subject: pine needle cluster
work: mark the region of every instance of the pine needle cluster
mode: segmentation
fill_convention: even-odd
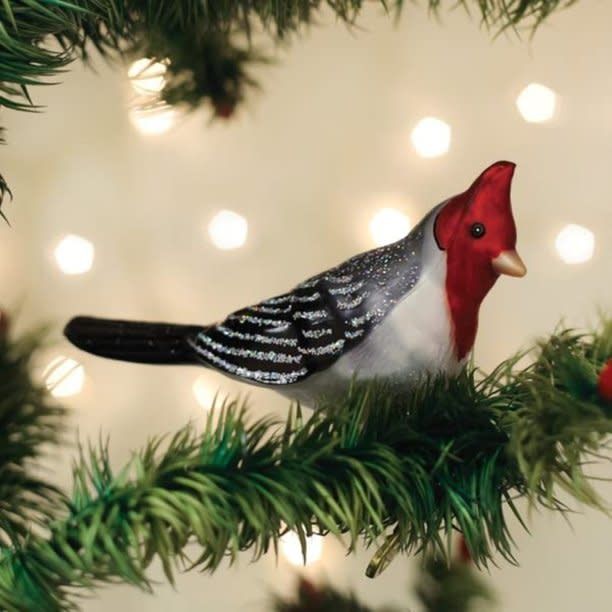
[[[480,603],[494,604],[493,593],[481,575],[468,560],[457,558],[450,562],[435,556],[427,556],[421,559],[412,588],[421,604],[423,612],[469,612],[477,609]],[[388,606],[374,608],[366,605],[354,593],[341,590],[328,583],[317,584],[304,577],[300,577],[295,594],[290,597],[275,596],[272,600],[272,608],[274,612],[399,612],[406,611],[406,607]]]
[[[460,531],[476,564],[485,565],[499,555],[512,562],[516,559],[504,510],[520,515],[514,500],[525,496],[534,504],[563,511],[567,508],[556,496],[559,488],[592,507],[603,507],[584,470],[585,461],[598,454],[612,430],[612,406],[597,395],[597,374],[612,353],[612,322],[605,322],[596,333],[585,335],[561,329],[537,349],[531,365],[519,369],[514,357],[486,376],[470,368],[454,380],[431,379],[406,398],[380,384],[355,385],[343,399],[324,404],[307,419],[295,406],[284,423],[268,418],[253,421],[243,405],[232,401],[212,412],[202,433],[187,426],[169,439],[152,439],[121,471],[112,470],[107,446],[83,451],[75,466],[73,492],[62,499],[44,533],[14,539],[0,557],[0,608],[10,610],[64,610],[72,608],[79,590],[119,581],[151,590],[146,568],[156,558],[171,581],[177,570],[196,568],[211,572],[248,550],[254,559],[276,548],[280,537],[289,530],[296,532],[304,545],[312,533],[337,535],[350,550],[359,544],[373,545],[393,533],[389,557],[397,550],[447,555],[452,534]]]
[[[61,497],[59,491],[43,479],[41,472],[46,445],[54,444],[60,441],[63,424],[64,410],[53,402],[45,389],[31,379],[31,362],[40,338],[40,334],[32,334],[13,342],[9,340],[5,324],[6,320],[0,311],[0,546],[8,546],[11,542],[27,537],[33,525],[45,526],[53,514]]]
[[[247,70],[248,63],[261,60],[261,54],[253,47],[251,33],[264,32],[277,42],[318,20],[326,8],[347,24],[353,24],[366,4],[367,0],[180,0],[173,2],[153,0],[6,0],[0,3],[0,106],[21,110],[38,110],[29,93],[30,86],[53,83],[77,57],[87,61],[93,49],[108,57],[128,57],[138,54],[160,61],[169,60],[168,82],[161,96],[169,102],[196,106],[207,100],[215,104],[238,104],[253,81]],[[527,25],[533,28],[555,11],[571,4],[573,0],[462,0],[461,5],[476,12],[485,24],[503,28]],[[381,9],[397,15],[404,4],[403,0],[378,0]],[[442,7],[441,0],[428,0],[429,9],[437,13]]]

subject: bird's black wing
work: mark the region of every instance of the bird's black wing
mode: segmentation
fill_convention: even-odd
[[[393,244],[357,256],[329,271],[309,279],[290,292],[267,300],[229,315],[223,322],[206,328],[190,337],[189,341],[201,361],[228,374],[259,384],[278,385],[292,384],[328,367],[343,354],[358,344],[415,285],[419,279],[423,233],[421,224],[407,237]]]

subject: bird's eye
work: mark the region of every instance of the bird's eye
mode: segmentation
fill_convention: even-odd
[[[470,229],[470,233],[472,237],[477,239],[481,238],[485,235],[486,231],[485,225],[479,222],[476,222],[471,225]]]

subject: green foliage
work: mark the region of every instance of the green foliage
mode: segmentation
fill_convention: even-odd
[[[105,55],[123,56],[143,52],[154,60],[170,59],[171,78],[164,95],[167,100],[193,105],[207,99],[216,104],[241,101],[245,87],[253,84],[244,67],[249,61],[260,59],[250,43],[237,46],[236,37],[249,40],[251,33],[263,30],[275,40],[283,39],[303,26],[314,23],[324,8],[331,9],[344,23],[353,24],[367,0],[295,0],[280,2],[273,0],[241,0],[220,2],[215,0],[180,0],[172,3],[158,0],[6,0],[0,3],[0,105],[19,110],[37,110],[28,93],[29,86],[53,82],[75,57],[86,59],[93,48]],[[475,7],[485,24],[503,27],[514,27],[524,24],[537,25],[554,11],[571,4],[571,0],[464,0],[461,4],[467,8]],[[402,9],[403,0],[380,0],[380,6],[395,13]],[[442,4],[440,0],[428,0],[429,9],[438,11]],[[184,88],[178,87],[178,74],[190,84]]]
[[[164,102],[195,108],[207,102],[211,103],[217,117],[228,117],[245,97],[247,90],[256,84],[249,71],[250,65],[265,59],[253,44],[253,33],[266,34],[276,43],[316,21],[326,7],[349,26],[355,22],[367,0],[178,0],[170,2],[159,0],[1,0],[0,5],[0,108],[34,112],[41,110],[30,95],[30,87],[54,84],[77,57],[87,62],[93,49],[108,58],[128,58],[138,55],[168,63],[167,81],[160,97]],[[474,6],[485,25],[503,28],[525,25],[535,27],[553,12],[571,4],[573,0],[460,0],[459,4],[468,9]],[[399,15],[404,0],[378,0],[382,9]],[[427,0],[430,11],[438,12],[442,5],[441,0]],[[0,204],[6,185],[0,175]]]
[[[612,430],[612,408],[595,393],[596,376],[612,349],[612,326],[609,322],[590,337],[562,330],[542,346],[532,365],[519,370],[513,358],[487,376],[470,370],[451,381],[436,379],[423,384],[410,397],[400,396],[382,384],[356,385],[339,401],[325,404],[306,421],[298,408],[291,410],[285,424],[267,418],[251,422],[244,407],[232,401],[213,413],[201,435],[188,426],[168,440],[152,439],[121,471],[112,470],[106,446],[83,453],[75,467],[73,491],[43,533],[15,539],[0,560],[0,607],[9,610],[69,610],[79,587],[90,589],[102,583],[122,581],[150,590],[146,569],[154,559],[159,559],[170,581],[176,570],[196,568],[214,572],[225,560],[234,561],[240,551],[251,551],[254,560],[276,547],[279,537],[289,529],[298,533],[303,542],[312,532],[341,536],[350,550],[361,541],[369,546],[393,530],[392,545],[384,554],[390,558],[396,549],[446,555],[453,532],[460,531],[476,564],[485,565],[498,553],[513,561],[512,542],[504,516],[505,505],[518,514],[512,499],[525,495],[535,504],[565,510],[555,496],[557,484],[583,503],[600,506],[583,470],[583,458],[594,452]],[[196,544],[197,557],[187,558],[186,543]]]
[[[39,474],[43,457],[44,445],[58,441],[61,431],[63,411],[51,401],[45,390],[33,382],[30,375],[31,358],[39,340],[38,333],[12,342],[3,329],[5,320],[0,312],[0,545],[6,545],[11,541],[28,536],[33,523],[43,526],[52,514],[59,496],[55,488],[45,482]]]
[[[391,608],[376,611],[372,608],[360,603],[356,596],[352,593],[345,593],[328,584],[316,585],[302,577],[299,582],[296,597],[289,599],[284,599],[280,597],[274,597],[272,604],[273,612],[394,612]]]
[[[602,321],[600,333],[585,335],[563,329],[541,345],[539,357],[535,364],[516,378],[516,393],[522,405],[507,415],[507,425],[511,430],[510,451],[517,460],[530,490],[537,490],[540,503],[553,502],[555,487],[559,486],[584,503],[603,509],[603,503],[597,496],[583,470],[584,463],[589,459],[598,459],[604,437],[609,434],[612,417],[612,405],[598,397],[597,388],[598,375],[612,352],[612,320]]]
[[[469,612],[476,609],[476,604],[487,603],[490,610],[495,601],[492,592],[480,574],[467,560],[457,559],[450,562],[434,556],[426,556],[421,562],[413,587],[422,607],[423,612]],[[301,576],[298,585],[297,592],[293,598],[285,599],[277,596],[273,600],[273,612],[399,612],[400,609],[387,606],[383,608],[371,608],[362,603],[353,593],[341,591],[328,584],[315,584]]]
[[[426,612],[468,612],[474,609],[477,603],[486,602],[491,607],[494,601],[493,594],[478,572],[469,564],[458,560],[451,563],[436,557],[430,557],[425,559],[414,588]]]

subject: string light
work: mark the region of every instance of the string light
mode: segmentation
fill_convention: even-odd
[[[559,233],[556,238],[555,245],[557,252],[562,261],[568,264],[578,264],[583,263],[591,259],[593,255],[595,246],[595,237],[592,231],[582,226],[574,224],[568,224]]]
[[[84,385],[85,375],[83,366],[73,359],[61,355],[54,358],[44,370],[43,375],[47,387],[53,396],[59,398],[63,398],[73,396],[81,392]]]
[[[57,245],[54,251],[54,255],[57,265],[64,274],[71,275],[76,275],[86,273],[91,269],[94,259],[94,247],[91,242],[79,236],[70,234],[64,237]]]
[[[309,565],[315,563],[320,560],[323,550],[323,537],[319,535],[313,535],[306,538],[306,558],[305,562],[299,537],[297,533],[290,531],[283,535],[280,539],[280,550],[289,563],[296,566]]]
[[[165,75],[167,70],[167,64],[160,62],[156,62],[148,58],[141,58],[130,65],[127,73],[134,91],[138,94],[143,95],[155,95],[162,91],[166,83]]]
[[[213,244],[218,248],[223,250],[227,250],[239,248],[245,244],[248,233],[248,223],[246,219],[238,213],[228,210],[221,210],[213,217],[208,226],[208,233]]]
[[[416,151],[421,157],[428,158],[434,158],[445,154],[449,151],[451,140],[451,129],[449,125],[442,120],[432,117],[426,117],[419,121],[412,131],[411,136],[412,143]]]
[[[543,85],[536,83],[531,83],[523,89],[517,98],[516,103],[518,109],[525,121],[532,123],[539,123],[549,121],[554,117],[556,110],[556,93],[551,89]]]
[[[197,402],[207,413],[213,406],[216,394],[216,393],[207,379],[203,374],[197,377],[192,386],[192,392]]]
[[[157,105],[141,107],[137,106],[129,110],[129,116],[132,123],[137,130],[146,135],[159,135],[168,131],[174,126],[177,116],[176,110],[167,104],[155,104]]]
[[[394,208],[386,207],[379,210],[371,219],[369,225],[369,229],[373,242],[378,246],[382,246],[394,242],[407,235],[411,228],[411,224],[409,219],[404,213]]]

